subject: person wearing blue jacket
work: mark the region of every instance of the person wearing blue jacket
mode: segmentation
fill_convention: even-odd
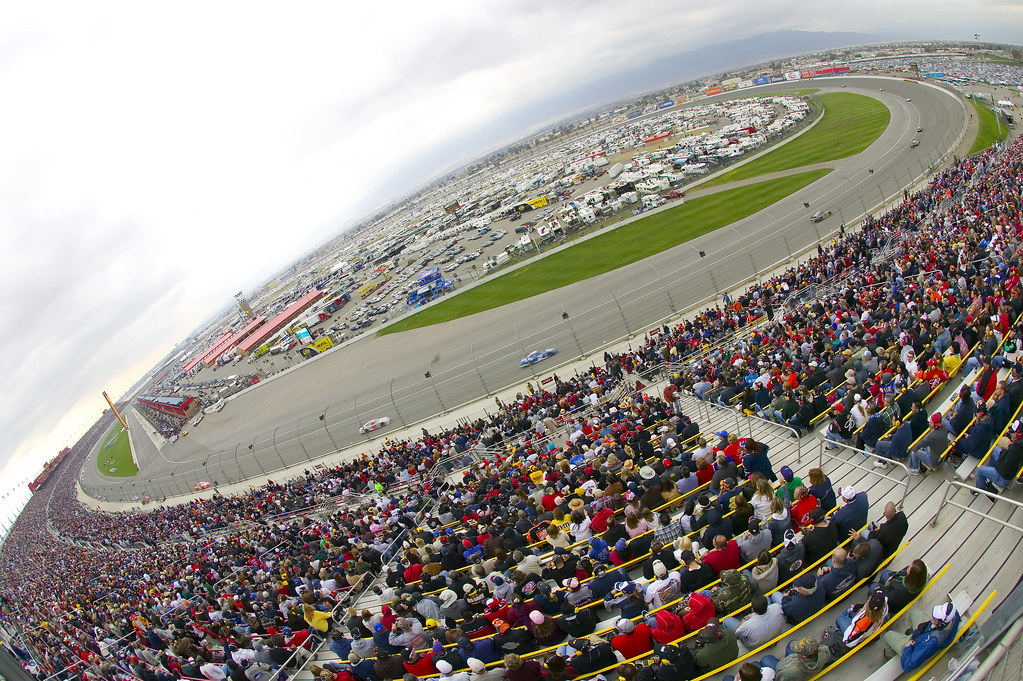
[[[598,536],[594,536],[589,541],[589,557],[593,560],[599,562],[608,562],[610,555],[610,550],[606,542]]]
[[[777,591],[769,597],[772,602],[780,603],[784,614],[789,624],[795,626],[809,619],[822,609],[826,603],[825,589],[819,586],[815,575],[811,572],[798,577],[795,581],[792,589],[783,595]]]
[[[908,455],[908,450],[914,439],[912,432],[912,424],[908,418],[895,431],[890,439],[879,441],[875,449],[876,454],[892,459],[901,460],[905,459]],[[887,462],[879,458],[874,464],[877,468],[883,468],[887,467]]]
[[[880,437],[885,433],[886,429],[885,424],[875,405],[871,403],[867,408],[869,416],[859,434],[859,447],[867,451],[873,452]]]
[[[466,637],[461,637],[457,639],[458,655],[463,661],[467,661],[470,657],[476,658],[486,663],[496,662],[504,656],[499,647],[495,644],[492,637],[485,637],[472,640]]]
[[[745,454],[742,461],[744,472],[747,477],[756,472],[762,473],[769,481],[773,482],[777,481],[777,476],[768,457],[769,446],[748,438],[745,438],[740,441],[740,450]]]
[[[991,446],[994,433],[992,420],[989,416],[987,407],[982,404],[977,406],[975,423],[969,427],[966,434],[957,442],[956,453],[960,458],[968,455],[980,459],[986,455]]]
[[[883,636],[886,658],[899,656],[903,671],[910,671],[918,668],[935,655],[951,644],[956,636],[960,622],[960,617],[951,601],[934,606],[929,612],[915,607],[911,608],[908,615],[912,630],[908,635],[889,630]]]
[[[832,519],[836,526],[839,542],[844,541],[852,531],[861,529],[868,524],[869,503],[866,492],[857,492],[853,486],[848,486],[841,489],[840,494],[844,505],[833,514]]]

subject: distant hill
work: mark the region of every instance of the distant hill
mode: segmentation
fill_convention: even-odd
[[[878,42],[883,39],[874,35],[846,32],[815,32],[788,30],[763,34],[742,40],[720,43],[657,59],[650,64],[602,77],[540,104],[540,108],[547,106],[554,116],[559,111],[596,106],[623,100],[665,87],[694,79],[754,65],[808,53]],[[538,106],[531,106],[535,116]]]
[[[657,59],[645,65],[606,75],[572,89],[563,90],[549,97],[534,101],[474,128],[465,130],[454,148],[448,143],[427,152],[403,165],[387,183],[393,190],[422,183],[424,177],[433,178],[469,161],[484,149],[494,150],[522,137],[525,131],[535,131],[593,109],[697,78],[813,52],[874,43],[894,39],[893,35],[875,35],[847,32],[818,32],[788,30],[762,34],[744,39],[711,45]]]

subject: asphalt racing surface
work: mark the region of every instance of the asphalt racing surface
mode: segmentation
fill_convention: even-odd
[[[868,149],[856,156],[820,165],[835,168],[830,174],[754,215],[636,263],[563,288],[451,322],[382,337],[370,335],[276,376],[270,382],[232,398],[222,412],[211,414],[176,443],[158,448],[128,416],[140,470],[133,493],[145,488],[153,496],[188,492],[199,481],[238,481],[306,461],[368,439],[358,427],[372,418],[390,416],[393,426],[414,423],[511,385],[546,376],[562,361],[577,358],[626,335],[651,329],[662,318],[733,288],[837,231],[840,224],[855,222],[928,175],[928,167],[956,148],[969,117],[961,101],[936,87],[890,78],[851,77],[777,84],[741,93],[748,96],[804,88],[865,94],[879,99],[892,111],[889,127]],[[82,481],[87,493],[111,500],[127,500],[132,481],[104,479],[91,460]],[[559,353],[529,369],[518,361],[534,349],[557,348]],[[809,216],[817,210],[831,211],[832,216],[815,225]],[[909,148],[912,139],[920,139],[919,147]]]

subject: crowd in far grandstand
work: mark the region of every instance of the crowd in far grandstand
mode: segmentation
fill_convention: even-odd
[[[955,82],[980,83],[995,85],[1020,86],[1023,82],[1023,67],[1011,64],[1007,64],[975,59],[971,57],[942,55],[916,55],[912,57],[888,57],[855,62],[853,70],[909,70],[914,63],[921,73],[944,74],[938,78]]]
[[[318,679],[370,681],[431,677],[461,681],[559,681],[614,670],[626,681],[686,679],[731,665],[740,653],[779,636],[860,582],[875,581],[867,597],[822,632],[794,639],[781,657],[746,661],[737,671],[740,679],[807,680],[906,608],[937,567],[900,555],[902,569],[881,570],[906,535],[906,517],[889,503],[882,523],[867,530],[867,493],[815,469],[776,468],[763,444],[722,431],[705,435],[677,398],[679,390],[788,424],[801,437],[821,418],[832,441],[852,443],[888,458],[940,466],[939,451],[908,450],[919,431],[968,428],[979,433],[957,456],[984,454],[1006,427],[1006,441],[977,484],[1007,484],[1023,465],[1023,425],[1008,426],[1023,400],[1015,321],[1023,311],[1019,278],[1021,146],[958,161],[897,208],[820,248],[816,257],[650,338],[634,353],[605,355],[603,367],[519,396],[491,418],[405,441],[387,440],[376,454],[244,493],[117,515],[90,511],[75,498],[74,477],[101,429],[75,446],[72,461],[28,504],[0,554],[2,612],[20,625],[19,645],[36,656],[41,678],[266,681],[281,668],[301,665],[316,642],[326,639],[338,662],[312,668]],[[949,603],[910,612],[914,633],[886,632],[885,649],[912,670],[956,634],[960,616]],[[927,413],[926,397],[966,360],[976,342],[981,378],[947,418]],[[349,592],[382,573],[375,607],[346,615],[343,605]],[[453,454],[479,461],[455,484],[430,473]],[[645,392],[650,372],[665,365],[671,382],[662,390]],[[1003,384],[982,377],[1002,365],[1014,368]],[[598,632],[598,620],[610,616],[611,632]]]

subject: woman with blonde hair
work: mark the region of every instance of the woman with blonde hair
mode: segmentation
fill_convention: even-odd
[[[776,498],[773,488],[766,478],[761,475],[756,481],[755,486],[755,491],[750,501],[755,517],[763,523],[767,521],[770,517],[772,512],[771,507],[772,501]]]
[[[546,542],[553,548],[566,548],[572,543],[569,534],[561,531],[558,525],[552,522],[548,527],[547,530]]]

